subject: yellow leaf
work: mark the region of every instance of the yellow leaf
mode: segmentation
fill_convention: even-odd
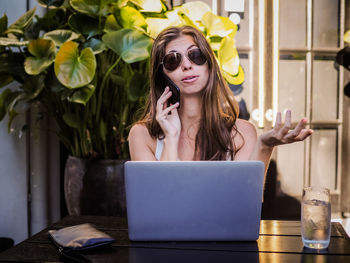
[[[199,1],[195,1],[193,2],[189,2],[182,5],[183,12],[192,20],[196,22],[201,21],[203,16],[206,12],[211,11],[211,9],[206,3]]]
[[[221,43],[219,42],[210,42],[209,40],[210,45],[212,49],[212,50],[217,51],[220,49],[221,45]]]
[[[223,70],[231,75],[235,75],[238,73],[239,63],[239,58],[237,50],[235,46],[235,40],[229,37],[224,37],[221,42],[221,46],[218,51],[218,59],[221,66]]]
[[[222,72],[224,77],[228,83],[236,85],[242,84],[244,80],[244,72],[242,67],[240,65],[239,67],[238,74],[237,74],[234,76],[224,71]]]
[[[207,35],[210,36],[218,36],[223,37],[227,36],[231,34],[235,34],[237,30],[237,26],[230,20],[229,19],[225,19],[222,17],[217,16],[213,13],[212,12],[209,12],[205,13],[202,19],[203,26],[204,25],[207,29]]]
[[[161,31],[170,26],[172,26],[172,21],[168,20],[170,19],[158,18],[146,18],[146,23],[148,26],[148,34],[154,39],[156,38]]]
[[[345,42],[349,44],[350,44],[350,30],[349,30],[345,33],[344,38],[344,42]]]
[[[166,28],[172,26],[179,26],[184,25],[183,21],[179,15],[178,13],[180,10],[180,8],[174,8],[174,10],[166,12],[165,14],[168,18],[152,18],[150,17],[146,18],[146,23],[148,26],[148,33],[154,40],[160,32]]]
[[[158,12],[158,13],[162,11],[162,4],[160,0],[130,0],[130,2],[131,2],[143,9],[140,11],[149,12]]]
[[[146,25],[146,24],[145,20],[143,16],[139,11],[134,8],[129,6],[126,6],[120,9],[120,14],[122,21],[122,23],[125,28],[142,27]]]

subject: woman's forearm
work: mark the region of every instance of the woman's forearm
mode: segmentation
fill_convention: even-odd
[[[178,139],[174,138],[165,138],[164,141],[163,150],[160,159],[160,161],[177,161],[178,159]]]
[[[266,145],[262,142],[260,137],[259,136],[256,143],[252,153],[249,159],[251,160],[255,160],[262,161],[265,165],[265,177],[268,168],[271,157],[274,147],[268,146]]]

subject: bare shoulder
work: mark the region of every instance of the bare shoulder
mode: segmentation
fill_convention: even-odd
[[[234,138],[233,136],[234,143],[239,150],[238,151],[235,156],[235,160],[248,160],[255,146],[257,139],[257,133],[254,125],[248,121],[241,119],[237,119],[236,122],[236,127],[238,132],[237,134],[234,130],[233,133]]]
[[[129,135],[129,139],[142,137],[143,139],[147,139],[147,138],[151,139],[151,137],[146,126],[142,124],[134,124],[130,130]]]
[[[146,126],[142,124],[134,124],[130,130],[128,139],[129,143],[129,149],[131,157],[131,160],[153,160],[155,159],[154,154],[156,146],[156,139],[152,138]]]
[[[242,119],[237,119],[236,121],[236,125],[238,132],[240,132],[244,138],[251,137],[255,137],[256,139],[257,134],[255,126],[250,122],[246,120]]]
[[[150,134],[146,126],[142,124],[134,124],[130,130],[128,139],[130,143],[131,142],[133,141],[139,143],[146,144],[148,147],[153,148],[154,143],[155,145],[155,140]]]

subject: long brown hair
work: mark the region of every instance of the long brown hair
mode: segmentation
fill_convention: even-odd
[[[159,85],[159,80],[162,68],[161,62],[165,54],[166,46],[169,42],[183,35],[191,35],[195,43],[207,59],[209,73],[207,87],[203,90],[201,116],[199,128],[195,141],[195,150],[194,157],[198,156],[200,160],[226,160],[229,158],[233,160],[235,153],[239,150],[233,142],[233,136],[239,135],[235,123],[239,112],[238,104],[235,100],[232,92],[228,86],[222,75],[214,54],[210,46],[201,32],[194,28],[189,26],[171,27],[164,30],[157,36],[153,45],[151,53],[150,72],[150,94],[142,118],[138,123],[145,124],[151,136],[155,138],[160,138],[164,137],[163,133],[156,119],[156,107],[157,101],[165,89]]]

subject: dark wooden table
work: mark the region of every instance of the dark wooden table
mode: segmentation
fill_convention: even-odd
[[[93,262],[150,262],[154,263],[161,262],[255,262],[263,263],[268,262],[305,262],[309,263],[350,262],[350,240],[340,223],[332,223],[332,231],[330,244],[328,249],[319,251],[306,249],[303,246],[300,234],[300,221],[283,221],[261,220],[260,236],[257,242],[130,242],[128,237],[126,220],[116,217],[83,216],[75,217],[68,216],[51,226],[12,248],[0,254],[0,262],[62,262],[57,249],[48,238],[48,229],[55,229],[85,223],[90,223],[115,238],[116,242],[107,248],[101,249],[85,255]]]

